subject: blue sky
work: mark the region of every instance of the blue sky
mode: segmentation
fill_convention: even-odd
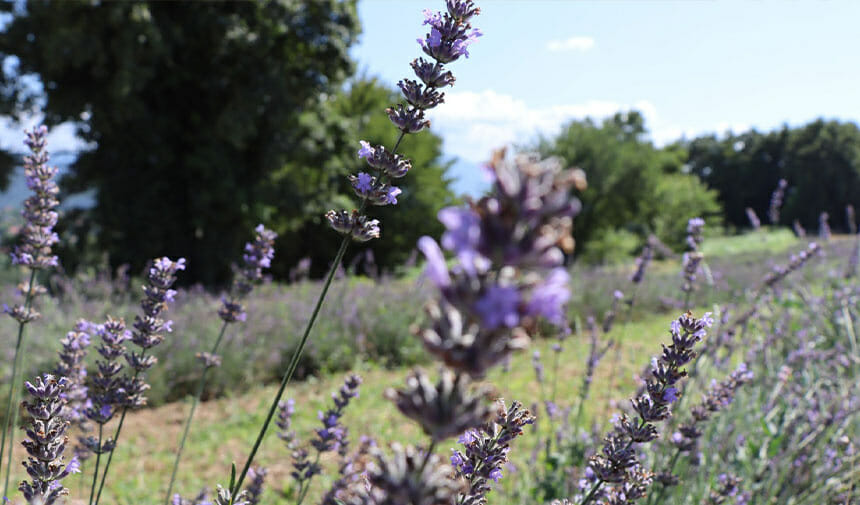
[[[444,138],[445,155],[458,160],[453,169],[456,189],[477,194],[485,184],[478,166],[493,149],[507,144],[528,144],[539,134],[552,135],[568,120],[587,116],[605,117],[619,110],[636,108],[644,113],[654,141],[660,145],[684,135],[689,137],[708,132],[740,131],[753,127],[767,131],[784,123],[798,125],[818,117],[860,121],[860,33],[855,25],[860,17],[860,1],[782,1],[626,0],[590,1],[486,0],[478,2],[484,12],[473,21],[486,34],[471,47],[471,57],[451,64],[458,83],[447,91],[447,102],[431,112],[432,128]],[[352,52],[360,70],[392,86],[400,79],[412,75],[408,62],[421,54],[415,39],[424,35],[422,10],[444,8],[444,0],[359,0],[359,12],[364,32]],[[80,148],[68,124],[52,130],[50,141],[54,151]],[[21,147],[23,133],[0,122],[0,146]]]
[[[600,2],[513,0],[486,0],[478,3],[484,11],[472,23],[486,33],[471,49],[471,58],[451,64],[458,83],[447,93],[448,101],[430,114],[435,131],[444,137],[446,155],[458,158],[453,175],[458,178],[457,190],[478,192],[483,183],[477,166],[493,148],[510,143],[527,144],[539,134],[552,135],[568,120],[587,116],[604,117],[622,109],[636,108],[644,113],[654,142],[660,144],[709,132],[741,131],[753,127],[765,131],[785,124],[798,125],[818,117],[860,120],[860,33],[855,25],[860,17],[860,1],[627,1],[613,0]],[[358,5],[364,32],[353,52],[361,70],[391,85],[409,74],[408,62],[421,53],[414,39],[424,34],[422,9],[444,7],[443,0],[363,0]]]

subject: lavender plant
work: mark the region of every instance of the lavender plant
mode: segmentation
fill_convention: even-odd
[[[780,216],[780,211],[782,206],[785,193],[789,183],[784,179],[780,179],[771,197],[768,215],[771,225],[778,225]]]
[[[758,231],[761,229],[761,222],[754,210],[750,207],[746,207],[745,211],[748,219],[753,230]]]
[[[25,144],[31,152],[24,157],[24,172],[28,188],[34,193],[24,201],[22,214],[26,221],[20,235],[20,241],[11,254],[12,264],[22,266],[29,270],[29,282],[18,286],[25,302],[10,307],[4,303],[3,311],[18,322],[18,328],[11,376],[8,391],[7,402],[3,418],[4,426],[0,441],[0,470],[6,454],[6,465],[3,492],[1,496],[7,496],[10,477],[14,428],[17,424],[18,410],[13,408],[19,396],[18,373],[23,355],[24,331],[26,324],[41,316],[32,307],[34,299],[45,292],[45,288],[37,283],[37,272],[57,267],[58,259],[52,252],[52,246],[58,242],[58,236],[53,230],[58,218],[56,209],[59,203],[56,197],[59,190],[53,178],[57,173],[57,168],[48,166],[49,154],[46,149],[48,128],[42,125],[26,133]],[[8,448],[6,442],[8,432],[9,440]]]
[[[129,409],[141,407],[146,404],[145,392],[149,387],[143,374],[155,364],[158,360],[149,353],[164,340],[164,333],[172,331],[172,321],[162,318],[176,294],[172,287],[176,280],[177,273],[186,268],[185,259],[181,258],[175,261],[165,257],[154,259],[147,272],[147,284],[143,286],[144,296],[141,302],[142,315],[136,315],[131,333],[130,341],[140,348],[140,352],[125,350],[124,357],[130,368],[134,370],[133,375],[127,371],[119,381],[111,382],[111,387],[115,388],[111,393],[116,396],[116,407],[121,408],[120,418],[112,439],[112,445],[101,478],[97,493],[94,500],[91,492],[90,502],[97,505],[102,493],[114,454],[113,450],[118,442],[124,422]]]
[[[65,400],[61,397],[69,382],[64,378],[57,378],[47,374],[42,377],[37,377],[33,383],[27,382],[26,387],[32,399],[23,403],[24,408],[32,418],[31,427],[25,431],[29,439],[22,442],[29,456],[24,465],[31,480],[21,482],[19,489],[30,504],[52,505],[62,496],[68,494],[68,490],[60,482],[70,474],[79,472],[79,462],[74,458],[64,465],[63,455],[66,444],[66,432],[70,423],[62,416]]]
[[[592,502],[599,503],[626,504],[635,502],[644,496],[652,478],[651,474],[643,469],[639,463],[634,444],[649,443],[658,437],[657,427],[652,423],[668,419],[671,415],[671,404],[679,399],[678,381],[687,375],[682,367],[691,361],[696,354],[693,348],[705,335],[705,330],[714,323],[709,314],[705,314],[702,319],[696,319],[688,312],[672,322],[670,329],[672,344],[664,348],[661,357],[655,361],[651,373],[653,378],[648,381],[645,393],[631,400],[634,411],[638,414],[639,420],[632,420],[625,414],[621,416],[613,431],[606,435],[601,453],[593,456],[589,463],[593,482],[580,503],[584,505]],[[613,484],[613,488],[603,489],[603,484]]]
[[[236,272],[229,298],[223,298],[218,313],[223,322],[211,351],[201,353],[197,356],[200,361],[201,371],[176,454],[165,498],[165,505],[169,505],[177,473],[185,445],[193,420],[195,412],[206,386],[206,381],[209,370],[220,365],[221,359],[217,353],[229,324],[246,321],[247,315],[241,300],[248,296],[256,285],[263,281],[263,269],[269,268],[274,257],[274,244],[277,234],[260,224],[255,229],[255,238],[253,242],[246,243],[243,256],[243,266]],[[251,492],[251,504],[256,505],[254,498],[256,494]],[[261,477],[258,471],[256,476]]]
[[[88,432],[91,428],[85,411],[91,406],[86,383],[87,371],[85,360],[91,340],[91,332],[97,327],[88,321],[81,319],[76,323],[74,331],[68,332],[60,342],[62,347],[59,353],[59,360],[54,372],[57,376],[66,378],[68,385],[62,396],[66,402],[62,414],[73,426],[83,432]],[[75,456],[82,461],[89,457],[89,452],[83,444],[75,444]]]
[[[418,41],[423,51],[433,61],[417,58],[411,65],[418,80],[404,79],[398,83],[406,103],[400,103],[386,110],[391,122],[400,132],[397,140],[390,150],[361,141],[358,156],[367,160],[371,172],[360,172],[349,179],[360,202],[359,208],[351,212],[330,210],[325,216],[331,227],[343,236],[342,240],[324,284],[298,345],[291,358],[264,422],[231,492],[235,494],[242,484],[266,433],[286,388],[294,373],[333,278],[339,267],[350,241],[366,242],[380,236],[380,222],[364,214],[368,204],[380,206],[396,204],[398,195],[403,191],[390,183],[394,179],[404,177],[412,167],[410,160],[396,153],[405,135],[417,133],[430,126],[424,113],[444,102],[444,94],[438,90],[454,84],[454,74],[444,66],[469,55],[468,48],[482,34],[480,30],[471,28],[470,19],[480,11],[471,0],[446,0],[447,11],[442,13],[425,12],[424,24],[430,27],[429,33]]]
[[[830,241],[832,234],[831,229],[829,225],[829,214],[826,212],[821,212],[819,216],[819,227],[818,231],[820,239],[824,241]]]

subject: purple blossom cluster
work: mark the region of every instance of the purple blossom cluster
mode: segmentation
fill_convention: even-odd
[[[645,495],[645,491],[652,480],[652,475],[641,467],[634,445],[651,442],[658,437],[657,427],[652,423],[668,419],[671,415],[671,404],[679,399],[678,381],[688,374],[682,367],[690,362],[696,355],[693,346],[704,338],[706,330],[714,323],[708,312],[700,320],[687,313],[672,322],[670,326],[671,345],[664,347],[660,358],[656,359],[644,393],[631,400],[632,407],[638,416],[638,420],[631,420],[626,413],[620,416],[613,430],[606,435],[601,451],[590,458],[589,465],[594,481],[581,503],[585,505],[591,502],[624,505],[633,503]],[[602,487],[604,483],[615,485],[608,489]]]
[[[700,251],[704,238],[703,234],[705,223],[704,219],[697,217],[696,218],[692,218],[688,221],[686,242],[689,250],[692,251]]]
[[[147,273],[147,284],[143,286],[144,296],[141,302],[142,315],[135,315],[130,341],[140,348],[140,351],[128,351],[125,355],[126,360],[135,373],[125,382],[126,396],[125,407],[139,407],[146,403],[144,393],[150,387],[138,376],[158,362],[156,357],[148,353],[165,339],[163,333],[172,331],[172,321],[163,319],[163,315],[174,300],[176,292],[172,287],[176,280],[177,273],[187,267],[184,257],[174,261],[165,256],[154,260]]]
[[[59,190],[53,179],[59,169],[47,165],[49,158],[46,148],[48,129],[43,124],[26,133],[25,143],[31,152],[24,157],[24,170],[27,186],[34,194],[25,200],[23,214],[26,222],[21,234],[22,243],[15,247],[11,255],[13,264],[21,265],[34,269],[42,269],[58,266],[58,257],[52,254],[51,247],[60,240],[52,228],[57,224],[58,215],[55,210],[59,204],[56,197]]]
[[[568,285],[569,275],[563,266],[564,252],[572,252],[572,219],[579,209],[578,202],[569,196],[572,189],[585,187],[581,172],[563,170],[556,159],[540,161],[524,154],[509,158],[498,152],[489,166],[495,178],[493,193],[466,207],[450,207],[440,211],[439,217],[446,229],[441,240],[442,247],[456,255],[457,262],[449,269],[441,248],[430,237],[423,237],[418,244],[427,259],[426,273],[440,291],[440,300],[429,305],[427,311],[433,325],[420,333],[426,349],[451,367],[474,377],[482,377],[489,368],[502,362],[513,351],[525,347],[540,317],[559,327],[566,327],[565,306],[570,297]]]
[[[469,486],[468,492],[460,495],[455,503],[459,505],[483,505],[487,503],[486,495],[491,491],[489,480],[498,483],[503,475],[503,467],[507,463],[510,450],[510,443],[516,438],[522,435],[524,426],[534,424],[535,418],[520,403],[515,401],[507,408],[501,399],[497,405],[497,411],[493,419],[477,428],[468,430],[459,437],[458,442],[463,446],[463,450],[452,449],[451,463],[454,467],[456,476],[465,479]]]
[[[255,238],[253,242],[246,243],[244,250],[242,267],[238,268],[233,283],[233,293],[229,299],[224,298],[218,312],[219,317],[226,323],[232,323],[238,321],[245,322],[247,315],[245,309],[240,299],[245,297],[252,291],[254,286],[263,281],[263,270],[271,267],[271,262],[274,257],[274,243],[278,234],[268,229],[260,223],[255,229]]]
[[[650,241],[644,245],[640,254],[635,261],[635,269],[630,278],[631,282],[636,285],[641,284],[644,279],[646,270],[653,256],[653,248]]]
[[[766,275],[762,283],[762,288],[772,288],[780,283],[791,273],[800,269],[809,261],[821,252],[821,248],[816,242],[811,242],[805,250],[796,255],[791,256],[787,266],[778,265],[774,266],[771,272]]]
[[[829,214],[826,212],[821,212],[819,216],[819,229],[818,227],[819,238],[824,241],[830,241],[832,234],[831,229],[829,223]]]
[[[37,503],[43,505],[51,505],[69,492],[60,482],[70,474],[80,472],[79,464],[76,458],[72,458],[67,465],[63,463],[63,455],[67,440],[66,432],[70,423],[61,415],[65,401],[61,398],[69,382],[64,378],[58,378],[47,374],[38,378],[32,383],[28,381],[25,385],[31,399],[22,403],[23,407],[32,418],[30,427],[26,429],[28,439],[21,442],[28,454],[28,458],[24,465],[31,480],[21,482],[19,489],[28,503]]]
[[[65,377],[68,383],[62,396],[65,401],[63,416],[73,425],[84,428],[86,417],[85,411],[91,402],[88,397],[87,378],[87,370],[85,361],[91,341],[91,332],[95,329],[95,325],[83,319],[77,322],[73,331],[68,332],[64,338],[60,340],[61,348],[57,365],[55,369],[55,376]]]
[[[798,238],[802,239],[806,237],[806,230],[801,224],[798,219],[795,219],[792,224],[793,230],[795,234]]]
[[[780,217],[780,211],[783,204],[784,196],[788,186],[788,182],[784,179],[780,179],[771,197],[769,210],[768,214],[771,225],[778,225]]]
[[[293,468],[291,475],[298,485],[300,503],[308,492],[311,479],[322,471],[319,463],[321,455],[330,452],[335,452],[345,458],[348,451],[348,429],[341,421],[344,411],[353,398],[358,397],[362,378],[355,374],[348,374],[338,392],[332,392],[333,406],[325,411],[319,411],[317,416],[323,426],[314,430],[315,438],[309,443],[316,451],[316,457],[314,461],[310,461],[308,450],[301,448],[292,452]],[[277,425],[281,430],[280,436],[287,444],[291,448],[296,436],[291,430],[291,419],[294,412],[294,404],[289,400],[281,404]]]
[[[89,405],[85,412],[87,417],[98,425],[103,426],[112,420],[115,415],[125,404],[127,400],[126,379],[121,373],[124,367],[122,359],[127,353],[124,343],[131,339],[131,332],[126,329],[125,322],[121,319],[114,319],[109,317],[103,324],[97,327],[96,332],[102,342],[95,348],[101,357],[96,363],[96,374],[91,379]],[[114,443],[110,440],[101,440],[89,436],[84,443],[88,450],[98,454],[109,452],[113,449]]]
[[[669,468],[657,474],[655,480],[659,482],[664,486],[672,486],[678,484],[678,477],[672,473],[679,454],[689,454],[695,456],[698,452],[698,443],[703,433],[700,426],[708,420],[714,414],[724,409],[730,405],[738,389],[753,379],[753,374],[743,362],[722,382],[712,384],[700,403],[691,408],[691,419],[681,424],[676,432],[671,435],[669,442],[676,448],[676,453],[671,462]]]
[[[426,112],[444,102],[444,94],[438,90],[454,84],[455,77],[444,65],[455,61],[462,56],[469,57],[468,48],[482,34],[480,30],[471,26],[470,19],[481,11],[470,0],[452,0],[447,2],[447,10],[443,12],[424,11],[424,24],[430,27],[429,33],[418,41],[423,51],[431,60],[417,58],[411,64],[417,79],[403,79],[398,84],[405,101],[386,109],[390,121],[401,132],[393,150],[361,140],[357,156],[366,160],[370,171],[362,171],[348,177],[352,187],[361,202],[361,208],[351,213],[344,210],[327,212],[326,217],[333,229],[361,243],[378,237],[380,233],[379,220],[368,219],[363,213],[367,203],[378,206],[396,205],[402,190],[392,184],[392,180],[404,177],[412,167],[411,161],[396,152],[404,135],[417,133],[430,126],[430,121],[426,119]]]
[[[757,231],[761,229],[761,222],[755,211],[751,207],[747,207],[745,210],[748,219],[753,230]]]

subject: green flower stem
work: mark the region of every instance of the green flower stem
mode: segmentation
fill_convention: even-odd
[[[181,458],[194,416],[197,407],[199,403],[206,384],[206,378],[210,367],[205,364],[197,385],[188,416],[185,423],[184,429],[173,466],[169,483],[165,499],[165,505],[170,505],[170,500]],[[216,354],[228,326],[228,322],[224,321],[211,352],[212,356]]]
[[[19,410],[12,407],[19,402],[19,391],[16,387],[18,370],[23,356],[22,348],[25,322],[19,322],[12,373],[4,419],[5,423],[0,444],[0,467],[2,467],[2,457],[6,448],[7,431],[9,436],[9,443],[3,492],[0,497],[8,496],[8,490],[14,441],[14,431],[17,424]],[[25,311],[29,313],[33,298],[33,288],[37,269],[32,268],[25,300]]]

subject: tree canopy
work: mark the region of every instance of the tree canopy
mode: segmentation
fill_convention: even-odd
[[[647,131],[643,116],[635,111],[617,114],[598,123],[591,119],[573,121],[564,127],[557,137],[543,140],[538,148],[543,154],[559,156],[569,165],[579,167],[585,171],[589,186],[580,196],[584,208],[576,218],[575,233],[578,253],[585,253],[592,257],[603,258],[614,252],[603,249],[617,246],[617,234],[622,233],[642,239],[653,233],[666,243],[680,246],[683,242],[687,219],[697,216],[716,217],[720,210],[714,191],[708,190],[695,176],[682,172],[687,153],[682,149],[674,148],[659,149],[646,139]],[[626,245],[634,250],[637,241]],[[627,254],[633,251],[627,250],[620,253]]]
[[[185,279],[216,285],[229,279],[229,264],[261,220],[281,234],[274,272],[284,275],[291,264],[307,254],[323,269],[335,237],[322,224],[322,214],[352,193],[343,176],[359,162],[355,158],[359,138],[388,140],[395,132],[385,119],[384,108],[392,102],[392,92],[369,80],[357,81],[344,91],[344,84],[355,68],[347,52],[360,30],[354,0],[271,0],[259,2],[32,2],[2,6],[13,16],[0,33],[0,52],[5,62],[0,90],[0,113],[19,117],[42,111],[48,124],[74,121],[79,136],[96,147],[81,154],[62,183],[64,191],[96,190],[96,207],[63,226],[91,230],[93,251],[106,251],[113,266],[128,263],[135,269],[157,255],[187,256],[190,268]],[[396,210],[384,210],[386,241],[380,241],[379,261],[397,261],[410,252],[416,233],[435,232],[435,209],[451,200],[438,137],[423,133],[403,146],[416,163]],[[70,267],[86,253],[71,248],[63,261]],[[421,192],[409,193],[420,184]]]
[[[820,212],[829,212],[833,228],[848,230],[844,218],[846,205],[860,206],[860,129],[855,123],[819,120],[797,127],[784,126],[774,131],[762,133],[754,130],[722,137],[704,136],[682,144],[689,153],[688,163],[691,171],[697,175],[710,187],[718,191],[726,222],[737,227],[750,226],[744,209],[751,206],[762,219],[767,215],[771,196],[780,179],[786,179],[788,186],[778,224],[789,225],[796,219],[806,228],[817,229]]]

